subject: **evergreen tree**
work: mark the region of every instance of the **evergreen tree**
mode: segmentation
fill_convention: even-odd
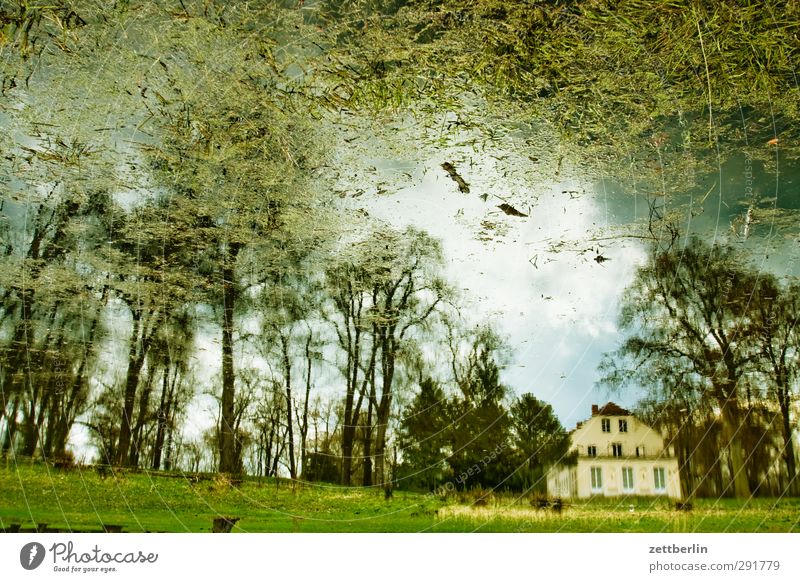
[[[399,472],[402,485],[412,487],[418,485],[430,490],[435,489],[443,480],[447,466],[445,462],[447,439],[446,398],[443,390],[437,382],[430,378],[426,378],[420,382],[420,390],[412,402],[404,411],[400,432],[400,444],[403,456],[403,462]]]
[[[539,400],[531,394],[524,394],[510,407],[512,438],[519,464],[517,474],[524,488],[544,492],[546,483],[544,478],[546,467],[556,462],[563,463],[569,460],[568,452],[570,443],[569,436],[559,421],[550,405]]]
[[[455,486],[460,489],[467,489],[476,486],[495,488],[505,485],[511,469],[511,455],[509,435],[510,421],[503,402],[508,389],[500,383],[500,365],[498,361],[503,346],[496,334],[490,328],[480,328],[473,339],[471,348],[462,367],[462,373],[456,373],[460,394],[450,399],[448,406],[448,416],[451,453],[448,460]]]

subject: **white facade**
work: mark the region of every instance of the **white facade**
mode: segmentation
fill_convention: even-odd
[[[677,499],[681,498],[680,483],[677,460],[671,447],[665,445],[664,440],[659,433],[613,403],[601,407],[593,406],[591,418],[580,424],[571,434],[571,450],[577,451],[577,466],[554,466],[548,471],[547,482],[548,494],[553,497],[570,498],[587,498],[595,495],[609,497],[627,496],[664,496]]]

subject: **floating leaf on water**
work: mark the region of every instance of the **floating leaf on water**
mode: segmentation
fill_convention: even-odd
[[[466,182],[457,172],[454,165],[448,162],[444,162],[441,166],[458,185],[460,192],[465,193],[469,193],[470,191],[469,185]]]
[[[524,217],[528,217],[528,215],[521,212],[509,204],[504,203],[498,206],[505,214],[512,216]]]

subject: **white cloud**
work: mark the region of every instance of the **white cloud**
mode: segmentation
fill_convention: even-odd
[[[509,338],[516,353],[515,365],[504,378],[519,392],[533,390],[539,396],[554,403],[557,411],[570,422],[585,416],[587,392],[592,392],[596,366],[603,351],[615,347],[618,298],[633,276],[637,265],[644,261],[645,249],[636,241],[610,238],[608,212],[594,188],[588,181],[570,180],[520,184],[499,175],[491,162],[468,167],[463,176],[470,182],[471,192],[463,195],[436,160],[413,172],[417,182],[392,194],[367,193],[349,201],[349,205],[366,209],[370,215],[399,228],[412,224],[443,240],[449,280],[461,290],[470,308],[465,310],[479,319],[490,317]],[[505,201],[526,214],[528,218],[508,216],[496,206]]]

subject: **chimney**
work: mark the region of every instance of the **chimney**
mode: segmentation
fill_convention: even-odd
[[[592,412],[592,416],[596,416],[598,413],[598,405],[596,404],[592,404],[591,410]]]

